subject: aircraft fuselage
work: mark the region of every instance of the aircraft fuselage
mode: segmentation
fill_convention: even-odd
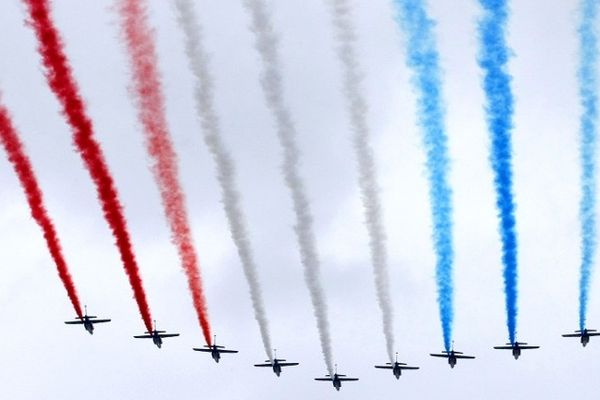
[[[153,336],[153,343],[160,349],[162,345],[162,341],[161,337],[156,334],[154,335]]]
[[[337,376],[337,374],[334,375],[333,384],[334,388],[338,391],[340,390],[341,386],[341,382]]]
[[[518,346],[514,346],[512,350],[513,358],[514,356],[515,360],[519,360],[518,359],[521,354],[521,350]]]
[[[277,361],[275,361],[273,365],[273,370],[275,374],[279,377],[282,371],[281,367]]]
[[[589,343],[590,337],[587,333],[586,331],[585,333],[583,333],[580,340],[583,347],[584,347]]]
[[[87,316],[85,316],[84,319],[84,327],[88,333],[93,334],[94,329],[94,325],[93,324]]]
[[[217,363],[219,363],[220,359],[220,352],[215,348],[214,347],[211,353],[213,360]]]
[[[448,358],[448,362],[451,368],[454,368],[457,362],[457,360],[455,356],[454,355],[450,355]]]

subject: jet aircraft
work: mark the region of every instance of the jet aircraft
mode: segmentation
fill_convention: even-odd
[[[512,354],[516,361],[518,359],[521,354],[522,349],[523,350],[534,349],[539,349],[540,346],[527,345],[527,343],[517,341],[513,343],[508,343],[504,346],[494,346],[494,349],[508,350],[512,350]]]
[[[85,315],[81,317],[74,317],[77,319],[73,321],[65,321],[65,324],[82,324],[87,332],[92,335],[94,331],[94,323],[106,323],[111,321],[111,319],[99,319],[95,316],[91,316],[87,315],[87,306],[85,306]]]
[[[458,359],[475,359],[475,357],[473,356],[468,356],[463,354],[462,352],[454,351],[453,346],[451,350],[452,351],[442,351],[441,354],[430,354],[430,356],[437,357],[447,358],[448,359],[448,363],[452,369],[456,364]]]
[[[584,348],[589,343],[591,335],[592,336],[600,336],[600,333],[593,329],[584,329],[582,330],[576,330],[575,333],[569,334],[564,334],[561,336],[566,337],[580,337],[580,342]]]
[[[154,328],[151,332],[146,331],[144,335],[140,335],[134,336],[134,338],[143,339],[152,339],[153,343],[160,349],[163,343],[162,338],[175,337],[179,336],[179,333],[169,334],[164,331],[156,330],[156,321],[154,321]]]
[[[407,364],[398,362],[398,353],[396,353],[396,358],[394,363],[386,363],[386,365],[376,365],[375,368],[382,369],[391,369],[396,379],[399,379],[402,373],[402,370],[415,370],[419,369],[419,367],[415,367],[407,366]]]
[[[238,350],[228,350],[223,346],[216,345],[216,335],[213,340],[213,345],[204,345],[204,348],[193,348],[194,351],[204,352],[211,353],[212,358],[218,364],[221,357],[221,354],[238,353]]]
[[[275,356],[273,360],[265,360],[265,364],[256,364],[253,366],[258,367],[272,367],[274,373],[279,377],[282,371],[282,367],[295,366],[299,365],[299,363],[295,363],[285,362],[287,360],[283,359],[278,359],[276,355],[276,350],[274,350],[275,354]]]
[[[357,381],[360,379],[356,378],[349,378],[345,376],[347,375],[338,374],[337,371],[337,366],[336,364],[335,372],[333,376],[329,374],[325,375],[325,378],[315,378],[316,381],[326,381],[331,382],[334,388],[338,391],[339,391],[342,385],[342,382],[349,381]]]

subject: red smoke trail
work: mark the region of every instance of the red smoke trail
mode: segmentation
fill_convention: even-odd
[[[210,328],[197,257],[193,244],[184,201],[184,196],[178,180],[177,158],[170,139],[165,116],[164,103],[159,72],[157,68],[157,58],[151,31],[148,26],[146,9],[140,0],[120,0],[119,6],[122,22],[122,26],[132,67],[138,108],[138,116],[144,128],[147,148],[154,161],[153,169],[160,191],[167,219],[170,225],[173,240],[178,249],[183,267],[188,279],[188,284],[192,294],[194,306],[207,344],[211,344]]]
[[[17,132],[13,126],[10,116],[6,108],[0,104],[0,140],[14,168],[20,182],[25,192],[32,216],[41,228],[49,250],[57,268],[58,273],[78,317],[82,317],[82,312],[78,295],[67,264],[62,252],[61,244],[54,226],[45,208],[43,196],[29,159],[26,154]]]
[[[152,330],[152,319],[135,256],[133,251],[122,208],[113,179],[109,171],[102,151],[98,143],[95,139],[92,122],[87,115],[84,103],[80,96],[78,87],[63,49],[62,42],[51,18],[49,0],[22,0],[28,9],[30,19],[29,23],[33,28],[38,40],[38,49],[46,69],[46,76],[48,84],[59,100],[62,106],[62,111],[72,130],[75,145],[83,160],[96,186],[97,193],[106,219],[111,229],[121,256],[122,261],[130,283],[144,323],[148,331]]]

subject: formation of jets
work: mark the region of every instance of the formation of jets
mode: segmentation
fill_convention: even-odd
[[[82,325],[89,334],[94,334],[94,324],[111,322],[111,319],[100,319],[96,316],[88,315],[86,306],[84,315],[73,320],[64,322],[70,325]],[[170,333],[156,329],[156,321],[154,321],[154,329],[133,337],[137,339],[151,339],[157,347],[161,348],[164,338],[177,337],[179,333]],[[201,348],[193,348],[194,351],[210,353],[214,361],[219,363],[222,354],[238,353],[238,351],[227,349],[221,345],[216,345],[216,335],[211,345],[206,345]],[[277,358],[275,349],[273,360],[267,360],[263,363],[254,364],[255,367],[264,367],[271,368],[278,378],[284,367],[296,366],[300,363],[288,362],[284,359]],[[453,345],[451,350],[429,354],[433,357],[446,358],[451,369],[455,367],[459,359],[474,359],[476,358],[455,350]],[[494,346],[494,349],[503,350],[511,350],[513,356],[516,360],[520,357],[522,350],[537,349],[541,347],[521,342],[516,341],[500,346]],[[393,363],[389,362],[384,365],[376,365],[375,368],[391,370],[395,378],[399,379],[403,370],[416,370],[420,367],[409,366],[405,363],[398,362],[398,352]],[[328,374],[321,378],[315,378],[315,381],[322,381],[331,382],[334,388],[339,392],[343,382],[358,381],[358,378],[350,378],[342,374],[338,374],[336,364],[334,375]],[[600,336],[600,332],[593,329],[583,329],[561,335],[566,338],[575,337],[580,338],[580,342],[584,348],[589,342],[591,336]]]

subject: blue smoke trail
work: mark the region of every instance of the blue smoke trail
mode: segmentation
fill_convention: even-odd
[[[583,111],[580,120],[580,130],[581,184],[582,196],[580,202],[581,244],[582,253],[581,257],[579,308],[579,323],[581,331],[586,328],[588,297],[592,269],[596,251],[596,217],[595,213],[596,203],[596,144],[598,113],[597,106],[597,84],[598,40],[596,32],[598,5],[596,0],[581,0],[582,21],[579,29],[580,51],[580,64],[578,72],[580,99]]]
[[[484,72],[484,80],[483,84],[487,100],[487,120],[491,138],[491,151],[490,160],[493,168],[495,188],[497,197],[496,202],[499,214],[500,224],[499,228],[502,242],[502,260],[504,268],[503,272],[508,333],[510,342],[515,343],[517,314],[518,280],[517,255],[517,241],[515,225],[515,205],[513,197],[512,180],[512,151],[511,134],[513,126],[513,97],[510,84],[511,78],[507,70],[507,64],[510,54],[505,38],[506,24],[508,16],[507,0],[479,0],[485,12],[482,20],[479,25],[479,31],[481,43],[479,63]]]
[[[426,153],[432,212],[434,245],[437,259],[436,276],[438,291],[438,303],[443,333],[445,349],[450,351],[452,338],[453,318],[453,277],[452,270],[454,257],[452,231],[452,192],[448,182],[449,163],[444,119],[445,113],[443,106],[439,62],[439,57],[433,33],[434,22],[428,17],[422,0],[393,0],[397,10],[397,21],[407,35],[407,63],[413,71],[413,83],[418,92],[418,118],[423,131],[423,141]]]

